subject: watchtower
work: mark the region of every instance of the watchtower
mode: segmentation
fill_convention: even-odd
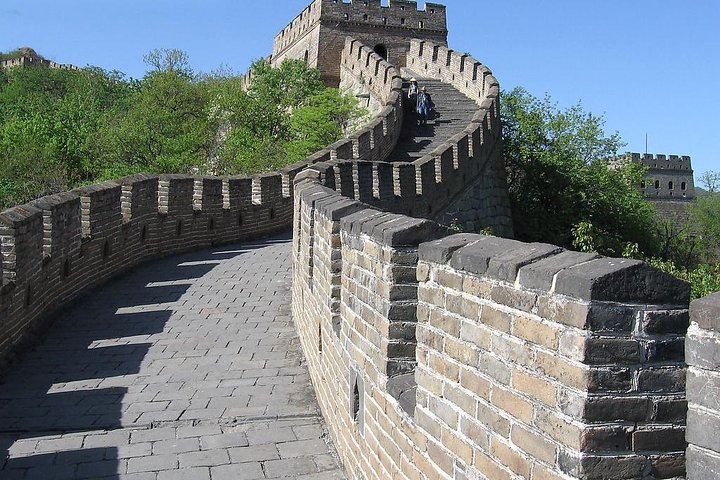
[[[367,46],[373,46],[375,51],[391,63],[399,67],[405,66],[406,55],[410,47],[410,39],[417,38],[447,46],[447,32],[446,9],[444,5],[426,2],[423,10],[418,9],[417,2],[405,0],[388,0],[388,5],[382,5],[380,0],[315,0],[275,36],[271,63],[277,67],[285,58],[300,59],[320,70],[324,82],[330,86],[339,86],[341,55],[346,36],[352,36]]]

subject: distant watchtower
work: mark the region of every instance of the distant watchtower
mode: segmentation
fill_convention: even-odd
[[[640,190],[643,195],[654,204],[662,217],[677,223],[682,223],[687,219],[689,207],[695,199],[695,191],[692,166],[690,157],[676,155],[628,153],[618,158],[619,161],[638,163],[648,168],[645,178],[641,181]]]
[[[446,6],[427,2],[424,10],[418,10],[417,2],[404,0],[388,0],[388,6],[381,5],[381,0],[354,0],[347,2],[340,0],[315,0],[275,37],[271,62],[276,67],[286,58],[299,59],[320,70],[324,83],[336,87],[340,81],[340,58],[346,36],[352,36],[364,44],[373,47],[377,53],[398,67],[405,66],[405,59],[410,47],[410,39],[417,38],[447,46],[447,35]]]

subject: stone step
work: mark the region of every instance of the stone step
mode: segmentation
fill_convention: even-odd
[[[451,85],[435,79],[428,79],[415,74],[407,69],[403,69],[404,80],[403,85],[406,96],[410,77],[416,77],[420,87],[426,86],[435,105],[435,109],[439,117],[428,121],[426,125],[417,125],[415,117],[412,113],[412,109],[408,110],[400,137],[395,149],[389,158],[390,161],[412,161],[425,155],[434,150],[438,145],[446,142],[455,135],[464,130],[478,109],[477,104]]]

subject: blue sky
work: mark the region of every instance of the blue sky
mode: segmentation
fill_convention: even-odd
[[[604,115],[608,132],[618,130],[628,144],[625,150],[644,152],[647,133],[649,153],[691,155],[696,176],[706,170],[720,170],[720,44],[720,0],[495,0],[439,0],[448,7],[449,47],[469,53],[492,69],[504,89],[522,86],[537,96],[547,93],[563,107],[581,101],[586,110]],[[0,0],[0,50],[5,51],[20,46],[32,46],[42,55],[60,62],[116,69],[138,78],[145,72],[142,55],[155,48],[179,48],[188,52],[194,69],[208,72],[223,64],[242,74],[253,60],[271,53],[273,36],[311,1],[301,0]]]

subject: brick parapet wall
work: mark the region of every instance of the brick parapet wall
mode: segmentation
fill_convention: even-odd
[[[468,55],[454,51],[443,45],[415,38],[411,42],[406,64],[409,69],[420,75],[440,80],[451,85],[482,106],[488,99],[497,99],[499,95],[499,83],[489,68]]]
[[[193,248],[235,241],[287,230],[292,223],[292,199],[283,193],[283,175],[279,173],[247,179],[185,176],[181,175],[137,175],[114,181],[80,188],[70,192],[45,197],[0,213],[0,242],[2,286],[0,290],[0,368],[11,360],[11,354],[34,337],[49,314],[94,286],[143,261]]]
[[[55,69],[80,70],[77,66],[69,64],[60,64],[53,61],[31,56],[22,56],[22,57],[5,60],[0,61],[0,68],[11,68],[21,66],[31,66],[40,65]]]
[[[687,460],[688,464],[687,473],[688,480],[697,480],[715,478],[720,478],[720,416],[720,292],[694,301],[690,304],[690,317],[691,323],[687,333],[686,350],[686,360],[688,364],[687,387],[688,410],[687,423]]]
[[[674,478],[684,473],[684,333],[687,326],[687,285],[638,261],[605,258],[567,251],[545,244],[525,244],[512,240],[472,235],[457,235],[420,246],[418,333],[418,424],[432,434],[447,474],[457,471],[456,456],[446,445],[459,445],[465,474],[479,472],[491,478],[554,478],[566,475],[572,478]]]
[[[674,478],[684,475],[685,394],[684,333],[688,323],[688,285],[640,262],[568,252],[552,245],[528,244],[495,237],[461,234],[426,243],[421,242],[447,233],[431,222],[382,212],[338,194],[334,166],[318,163],[296,179],[293,311],[323,412],[347,469],[366,478],[605,478]],[[417,363],[406,360],[414,348]],[[417,283],[407,280],[414,269]],[[407,368],[416,370],[409,380]]]

